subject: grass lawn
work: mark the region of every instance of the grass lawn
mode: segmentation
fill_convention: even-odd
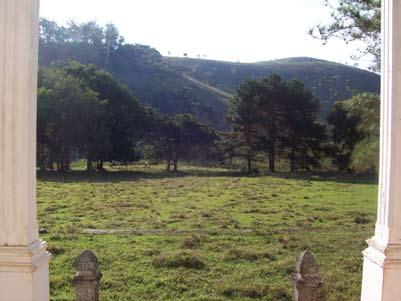
[[[292,300],[289,277],[295,268],[295,261],[300,252],[306,248],[316,255],[324,283],[320,294],[321,300],[342,301],[359,300],[362,265],[361,251],[365,248],[365,240],[373,234],[375,218],[377,186],[376,180],[328,176],[293,176],[285,174],[248,177],[222,169],[211,169],[186,166],[181,173],[175,176],[163,171],[162,166],[146,170],[137,165],[124,172],[112,170],[105,174],[77,171],[64,175],[53,173],[38,174],[38,206],[40,227],[49,229],[43,238],[49,242],[49,250],[54,254],[50,268],[52,300],[75,300],[71,282],[74,272],[73,263],[76,256],[85,249],[92,249],[99,258],[103,275],[101,286],[101,300],[127,301],[131,300],[190,301],[244,300]],[[83,233],[89,230],[119,230],[99,235]]]

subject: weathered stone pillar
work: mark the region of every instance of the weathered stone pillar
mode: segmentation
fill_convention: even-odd
[[[380,144],[381,148],[378,210],[375,236],[368,240],[369,247],[364,252],[364,261],[361,301],[396,301],[401,300],[401,169],[401,0],[382,0],[382,80],[381,103],[381,135]]]
[[[74,266],[77,271],[75,276],[73,280],[73,283],[76,288],[76,301],[99,301],[99,285],[102,274],[100,273],[98,260],[94,253],[86,249],[76,260]]]
[[[36,99],[38,48],[38,12],[39,0],[0,0],[0,300],[9,301],[49,301],[48,261],[50,256],[46,251],[46,244],[39,239],[36,212],[36,124]]]
[[[297,260],[296,271],[291,278],[293,285],[294,301],[318,301],[318,289],[321,285],[321,281],[317,264],[315,259],[313,255],[307,251],[303,251]]]

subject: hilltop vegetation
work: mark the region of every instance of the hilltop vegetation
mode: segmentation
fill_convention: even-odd
[[[98,68],[106,70],[130,88],[133,93],[144,104],[148,104],[166,114],[171,115],[182,113],[189,113],[220,130],[229,128],[224,118],[228,108],[226,95],[219,93],[216,89],[232,95],[236,86],[245,79],[256,79],[269,76],[274,73],[279,75],[285,80],[291,80],[295,79],[304,82],[306,87],[311,90],[315,97],[322,101],[321,116],[325,118],[336,101],[350,98],[354,92],[379,92],[379,75],[340,64],[307,58],[298,58],[249,64],[182,58],[162,57],[158,51],[147,46],[127,44],[112,24],[103,28],[93,22],[78,24],[71,22],[66,27],[47,20],[41,20],[40,64],[45,67],[57,61],[72,59],[84,64],[95,64]],[[187,77],[200,81],[202,86]]]

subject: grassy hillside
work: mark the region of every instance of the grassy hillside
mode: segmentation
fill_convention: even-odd
[[[310,58],[305,58],[301,57],[254,63],[240,63],[182,58],[164,58],[171,68],[181,71],[200,81],[229,93],[233,93],[237,85],[245,79],[255,79],[275,73],[287,80],[297,79],[305,83],[306,87],[311,90],[316,97],[321,100],[322,105],[321,110],[322,117],[326,117],[330,111],[334,102],[350,98],[354,92],[369,92],[380,93],[380,80],[379,75],[356,68],[332,62]]]
[[[302,250],[308,249],[315,253],[324,282],[320,294],[321,301],[346,301],[359,300],[362,262],[361,252],[365,247],[365,239],[372,235],[374,227],[377,186],[373,180],[326,176],[263,175],[252,177],[246,177],[238,173],[221,169],[186,166],[180,174],[172,175],[157,167],[145,171],[141,166],[131,166],[127,173],[115,169],[103,174],[88,174],[77,171],[66,174],[45,173],[38,176],[38,206],[40,227],[49,229],[44,236],[54,257],[50,267],[52,301],[74,301],[71,280],[74,274],[73,259],[84,249],[92,249],[99,257],[103,278],[101,282],[101,299],[112,301],[130,300],[191,301],[261,300],[272,301],[292,301],[289,275],[294,271],[296,258]]]
[[[350,98],[354,92],[379,92],[380,80],[378,75],[360,69],[325,61],[307,58],[297,58],[248,64],[185,58],[162,57],[156,50],[143,45],[125,45],[112,54],[107,63],[82,54],[84,50],[66,45],[48,45],[40,48],[40,62],[43,67],[59,60],[73,59],[85,64],[92,63],[107,70],[129,87],[142,103],[152,106],[167,114],[189,113],[221,130],[228,129],[225,117],[229,97],[233,94],[236,86],[243,80],[267,76],[275,72],[286,80],[297,79],[304,82],[307,87],[322,101],[321,116],[326,117],[336,101]]]
[[[64,44],[48,44],[40,46],[39,59],[40,65],[44,67],[56,62],[68,60],[75,60],[83,64],[93,64],[112,73],[114,77],[121,81],[130,88],[143,104],[151,106],[168,115],[175,115],[181,113],[189,113],[221,130],[228,129],[224,118],[227,108],[227,97],[197,84],[183,76],[182,72],[168,66],[159,53],[154,49],[141,45],[124,45],[111,54],[107,61],[103,58],[93,57],[87,54],[91,51],[84,51],[83,46],[78,47],[74,45]]]

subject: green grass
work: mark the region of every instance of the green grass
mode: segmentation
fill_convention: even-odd
[[[49,250],[54,254],[50,268],[52,300],[74,300],[74,292],[71,283],[74,274],[73,263],[76,256],[85,249],[92,249],[99,258],[103,275],[101,283],[101,299],[118,301],[141,300],[189,300],[196,301],[239,300],[292,300],[289,276],[294,271],[296,257],[306,248],[316,255],[324,283],[321,290],[321,300],[342,301],[359,300],[362,259],[361,251],[365,248],[365,240],[373,234],[375,215],[377,185],[374,180],[328,176],[293,176],[285,174],[248,177],[221,169],[210,169],[185,166],[182,172],[175,176],[155,166],[148,171],[137,165],[124,172],[115,169],[105,174],[77,171],[64,175],[53,173],[40,174],[38,181],[38,206],[40,227],[49,229],[43,237],[49,242]],[[105,235],[82,234],[87,229],[98,230],[119,230]]]

